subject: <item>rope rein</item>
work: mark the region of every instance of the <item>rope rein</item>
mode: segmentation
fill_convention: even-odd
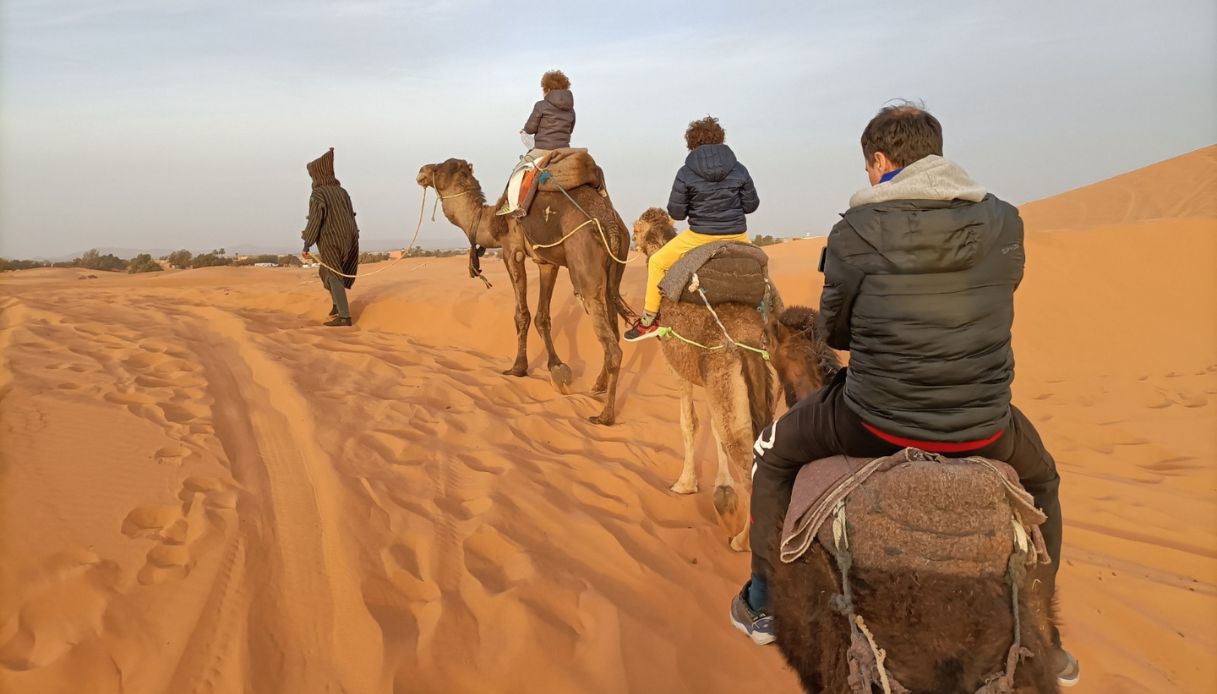
[[[471,238],[470,261],[469,269],[471,277],[481,280],[487,289],[493,288],[492,284],[484,275],[477,261],[477,248],[476,237],[485,209],[484,205],[479,207],[478,213],[471,233],[466,234]],[[475,192],[473,188],[444,196],[436,187],[436,199],[433,204],[431,219],[432,223],[436,221],[437,212],[443,200],[460,197]],[[424,190],[424,206],[425,204],[425,188]]]
[[[770,353],[766,350],[738,342],[732,338],[708,299],[702,287],[698,286],[697,291],[704,304],[711,314],[724,336],[727,345],[731,347],[738,347],[759,354],[766,361],[770,361]]]
[[[556,242],[548,244],[536,244],[523,232],[525,240],[533,250],[552,248],[562,244],[578,231],[589,224],[595,224],[600,238],[610,258],[617,263],[624,265],[630,262],[630,258],[623,259],[618,258],[608,242],[607,235],[599,219],[589,214],[561,185],[554,180],[553,184],[571,204],[587,218],[585,222],[579,225]]]
[[[410,256],[410,252],[413,248],[421,230],[424,214],[427,189],[423,188],[419,216],[415,231],[409,245],[402,249],[402,255],[385,266],[366,273],[346,274],[327,264],[321,259],[319,253],[316,257],[310,251],[305,251],[302,255],[315,261],[322,267],[334,274],[346,278],[356,279],[374,275],[387,269]],[[437,190],[437,204],[440,197]],[[433,209],[432,221],[434,221],[434,211]],[[470,191],[468,191],[457,195],[462,195]],[[446,197],[457,197],[455,195]]]

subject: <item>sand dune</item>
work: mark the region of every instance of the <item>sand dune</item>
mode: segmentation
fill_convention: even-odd
[[[1208,147],[1059,195],[1027,204],[1020,208],[1028,227],[1042,230],[1088,228],[1100,225],[1123,224],[1165,219],[1196,219],[1211,220],[1217,217],[1217,145]]]
[[[132,277],[64,270],[25,271],[0,280],[0,690],[7,692],[798,692],[775,650],[755,647],[726,624],[725,606],[747,570],[747,557],[729,552],[706,493],[680,498],[666,491],[681,462],[675,385],[654,345],[626,346],[619,427],[601,428],[585,422],[598,403],[587,393],[600,362],[597,346],[565,279],[554,298],[558,348],[577,374],[576,395],[560,396],[549,385],[535,338],[529,379],[501,377],[513,353],[511,299],[502,265],[486,264],[494,290],[466,278],[462,259],[407,261],[355,285],[356,329],[318,328],[329,304],[312,270],[220,268]],[[1217,354],[1217,213],[1201,194],[1165,199],[1188,184],[1217,176],[1217,151],[1212,148],[1029,207],[1028,274],[1018,298],[1016,396],[1058,457],[1064,480],[1066,555],[1061,591],[1067,640],[1084,662],[1083,692],[1200,692],[1217,685]],[[774,247],[774,274],[788,302],[814,302],[821,282],[814,268],[821,240]],[[703,478],[713,473],[714,457],[708,435],[698,444]],[[632,297],[641,294],[642,266],[634,264],[625,278]]]

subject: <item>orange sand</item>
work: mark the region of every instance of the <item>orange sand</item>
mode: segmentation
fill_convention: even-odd
[[[536,336],[529,379],[501,377],[513,351],[511,297],[502,265],[487,262],[492,291],[466,277],[463,258],[406,262],[357,284],[352,300],[359,326],[352,330],[317,328],[330,304],[311,270],[222,268],[129,277],[69,270],[25,271],[0,278],[0,692],[80,692],[797,692],[775,649],[755,647],[727,624],[725,607],[747,572],[747,557],[729,552],[706,493],[678,498],[666,490],[681,465],[676,392],[655,345],[626,346],[619,427],[599,428],[584,421],[598,406],[586,391],[600,364],[595,341],[565,278],[554,301],[558,348],[576,371],[578,394],[564,398],[548,385]],[[1066,559],[1060,586],[1066,638],[1085,666],[1080,692],[1202,692],[1217,686],[1217,215],[1213,200],[1217,147],[1028,206],[1028,274],[1018,297],[1016,397],[1059,458],[1066,518]],[[776,279],[789,303],[817,300],[819,240],[772,248]],[[708,433],[698,444],[704,483],[714,472]],[[631,298],[642,293],[642,266],[634,264],[625,278]]]

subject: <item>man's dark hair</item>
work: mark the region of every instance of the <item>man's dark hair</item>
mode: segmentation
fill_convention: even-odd
[[[883,152],[897,167],[904,167],[932,154],[941,156],[943,152],[943,137],[941,123],[919,104],[904,101],[883,107],[867,125],[861,137],[861,143],[866,161],[871,162],[875,152]]]
[[[706,144],[722,144],[725,139],[725,132],[715,117],[707,115],[706,117],[690,123],[685,134],[686,143],[689,151]]]

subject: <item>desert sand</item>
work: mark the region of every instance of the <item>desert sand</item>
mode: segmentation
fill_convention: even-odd
[[[619,426],[603,429],[585,421],[599,409],[588,391],[599,365],[597,343],[564,277],[555,296],[555,340],[577,375],[576,394],[561,396],[549,386],[538,339],[531,337],[533,374],[524,380],[500,376],[513,354],[512,299],[502,264],[485,263],[492,290],[468,278],[462,258],[405,261],[354,286],[354,329],[320,328],[330,302],[312,270],[220,268],[131,276],[73,270],[29,270],[0,277],[0,688],[13,694],[209,692],[798,692],[776,649],[755,647],[726,622],[727,603],[747,574],[748,557],[729,551],[706,492],[683,498],[666,491],[682,464],[675,383],[654,344],[625,345]],[[1060,593],[1065,638],[1085,668],[1078,693],[1217,691],[1217,261],[1217,146],[1026,206],[1028,269],[1017,303],[1015,399],[1039,427],[1060,465],[1066,530]],[[771,247],[776,280],[788,304],[818,301],[820,238]],[[643,265],[634,263],[623,285],[632,303],[641,303]],[[709,436],[698,442],[704,491],[715,462]]]

